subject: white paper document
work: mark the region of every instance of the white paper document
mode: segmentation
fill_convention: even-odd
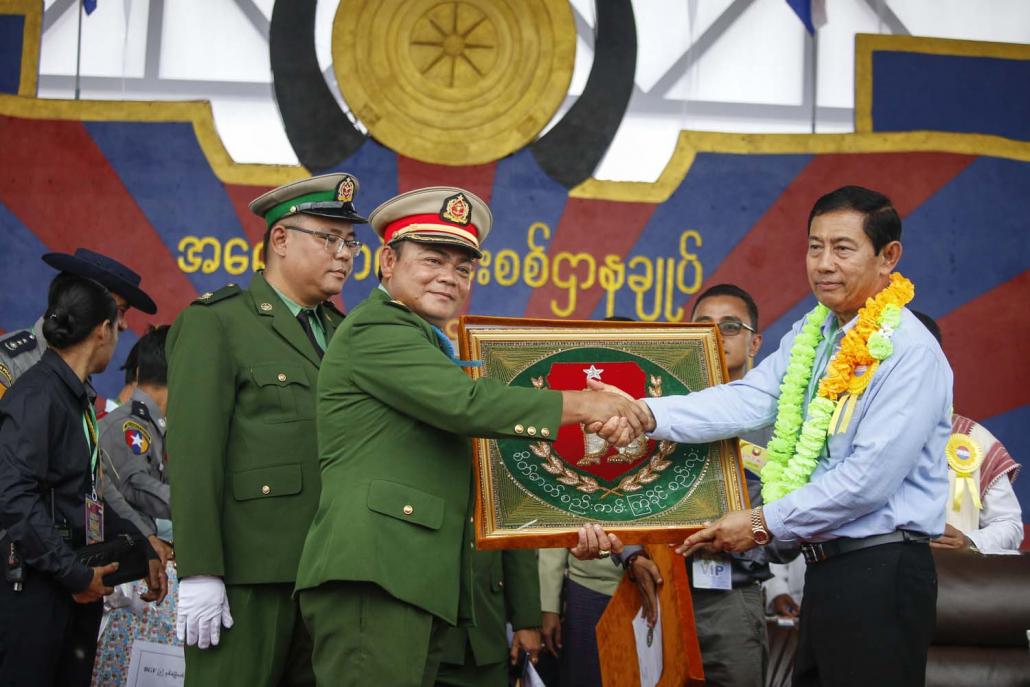
[[[126,687],[181,687],[184,683],[185,668],[183,647],[145,641],[137,639],[133,642],[129,667],[126,683]]]
[[[657,620],[653,629],[649,626],[642,607],[632,622],[635,637],[641,687],[655,687],[660,679],[663,671],[662,631],[661,626],[661,609],[659,604]]]

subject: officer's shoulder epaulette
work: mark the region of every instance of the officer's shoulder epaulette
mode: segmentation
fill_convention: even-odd
[[[206,292],[193,301],[193,304],[208,305],[230,298],[242,293],[242,289],[236,284],[231,283],[213,292]]]
[[[36,349],[38,345],[37,339],[34,333],[30,330],[20,330],[5,338],[0,341],[0,352],[2,352],[12,359],[19,355]]]
[[[392,300],[386,301],[387,304],[407,312],[410,312],[410,308],[405,304],[399,300],[395,299],[390,299]]]
[[[151,421],[151,416],[145,403],[137,400],[132,401],[131,415],[138,417],[147,421]]]

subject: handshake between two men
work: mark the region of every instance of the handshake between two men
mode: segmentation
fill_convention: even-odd
[[[654,430],[655,420],[650,410],[645,403],[632,397],[620,389],[596,380],[588,380],[589,390],[583,391],[563,391],[563,403],[562,424],[578,422],[583,424],[586,432],[595,433],[613,445],[619,447],[625,447],[642,434]]]

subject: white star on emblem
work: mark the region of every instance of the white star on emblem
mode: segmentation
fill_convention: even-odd
[[[586,380],[588,381],[592,379],[596,380],[601,381],[601,374],[605,370],[596,368],[595,365],[591,364],[590,368],[582,369],[586,376]]]
[[[137,433],[133,433],[131,440],[133,447],[138,447],[142,448],[143,443],[143,439],[141,435]]]

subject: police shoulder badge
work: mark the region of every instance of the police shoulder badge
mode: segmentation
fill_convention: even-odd
[[[441,218],[453,223],[465,226],[471,222],[471,207],[464,194],[459,193],[445,199],[440,214]]]
[[[151,438],[149,433],[141,424],[131,420],[126,420],[122,427],[125,444],[134,455],[144,455],[149,451],[151,443]]]
[[[355,190],[355,183],[353,178],[349,176],[345,176],[339,184],[337,188],[337,201],[342,202],[352,202]]]

